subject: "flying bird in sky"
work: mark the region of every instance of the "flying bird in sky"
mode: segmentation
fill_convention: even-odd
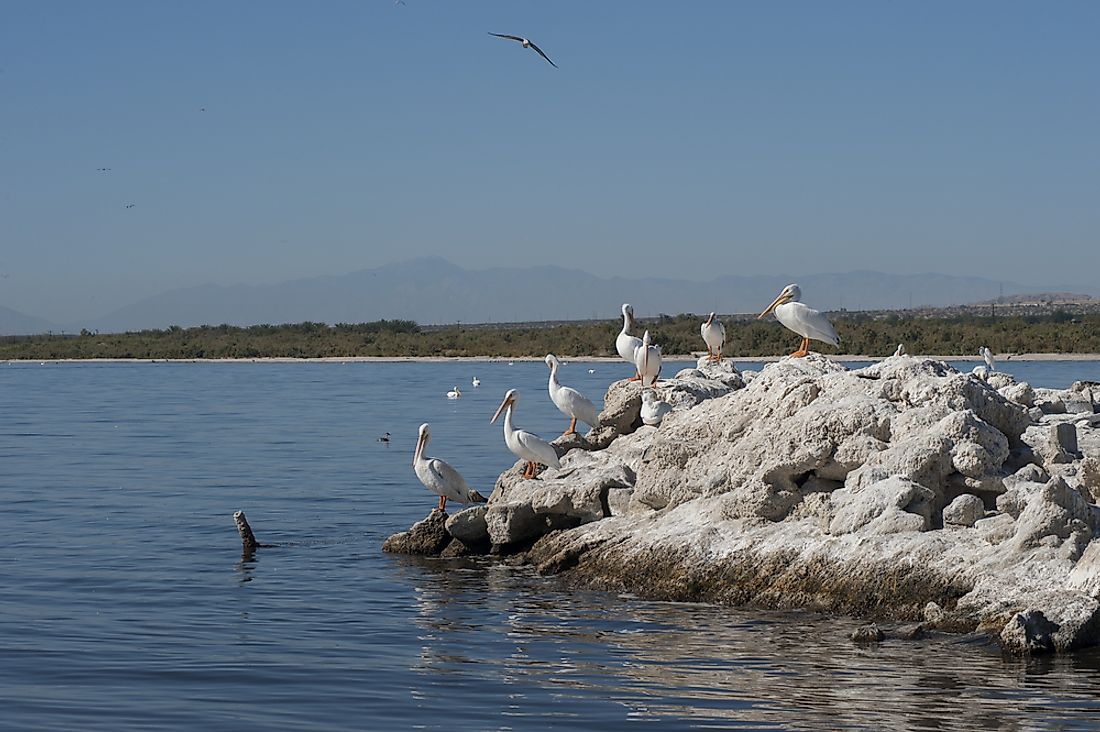
[[[523,48],[529,48],[535,51],[550,64],[556,68],[558,68],[554,62],[548,58],[544,52],[537,46],[526,38],[512,35],[494,33],[489,32],[490,35],[500,38],[516,41],[520,43]]]

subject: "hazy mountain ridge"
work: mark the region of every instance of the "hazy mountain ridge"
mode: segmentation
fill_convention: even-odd
[[[706,281],[660,278],[599,277],[579,270],[547,265],[528,268],[465,269],[445,259],[434,257],[406,261],[345,274],[292,280],[266,285],[204,285],[174,290],[148,297],[101,317],[65,325],[65,332],[78,332],[82,328],[106,332],[226,323],[236,325],[311,321],[331,323],[410,318],[424,324],[536,321],[619,317],[622,302],[632,302],[638,315],[720,312],[760,312],[786,284],[798,281],[808,304],[822,310],[884,309],[961,304],[1045,289],[1029,285],[932,273],[901,275],[865,271],[803,275],[722,276]],[[0,333],[41,332],[59,327],[25,315],[26,320],[0,321]]]
[[[28,315],[10,308],[0,306],[0,335],[20,335],[46,332],[59,329],[57,325],[44,319]]]

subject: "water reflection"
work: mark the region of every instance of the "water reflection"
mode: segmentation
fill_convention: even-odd
[[[1013,730],[1087,728],[1100,709],[1100,654],[1018,660],[1003,657],[995,647],[938,635],[919,642],[889,640],[876,646],[858,646],[847,638],[859,621],[796,613],[769,613],[707,605],[644,602],[628,597],[565,591],[552,579],[538,577],[525,570],[475,562],[407,560],[398,571],[414,584],[420,652],[414,670],[426,680],[419,692],[430,700],[442,677],[475,674],[479,683],[510,688],[508,714],[529,717],[564,711],[562,703],[588,709],[597,701],[621,710],[611,718],[687,720],[692,726],[746,726],[785,729],[998,729]]]

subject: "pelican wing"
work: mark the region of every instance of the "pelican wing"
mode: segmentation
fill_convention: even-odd
[[[634,366],[635,360],[634,354],[637,348],[641,346],[642,342],[641,338],[622,332],[621,331],[616,340],[616,347],[620,357]]]
[[[567,416],[576,418],[592,427],[598,427],[598,411],[593,403],[576,390],[570,387],[563,386],[558,389],[554,399],[556,406]]]
[[[507,39],[516,41],[522,43],[524,39],[513,35],[501,34],[490,32],[489,31],[489,35],[495,36],[499,38]]]
[[[428,469],[439,485],[448,499],[463,503],[470,503],[470,488],[462,475],[448,463],[437,458],[427,458],[427,465]]]
[[[776,308],[775,313],[778,320],[789,329],[802,336],[839,346],[840,339],[832,325],[824,315],[800,302],[789,302]]]
[[[542,50],[532,42],[528,41],[529,45],[533,49],[549,63],[554,67],[558,68],[554,62],[550,60]]]
[[[536,462],[556,468],[560,468],[560,462],[553,446],[533,433],[521,430],[517,430],[514,434],[517,442],[528,458]]]

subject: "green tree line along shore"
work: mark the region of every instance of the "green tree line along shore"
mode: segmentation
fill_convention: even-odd
[[[90,333],[0,337],[0,360],[88,359],[109,358],[164,359],[370,357],[541,357],[549,352],[568,357],[615,357],[614,342],[622,321],[590,321],[585,323],[423,327],[412,321],[386,320],[366,323],[329,325],[309,322],[295,324],[242,327],[222,325],[109,334]],[[973,355],[984,345],[999,353],[1100,353],[1100,315],[1053,314],[1043,316],[920,318],[893,315],[839,314],[831,316],[842,341],[840,349],[814,342],[813,351],[887,357],[902,342],[910,354]],[[727,334],[724,356],[761,357],[786,355],[798,347],[799,337],[772,320],[759,321],[733,315],[725,319]],[[687,314],[639,322],[638,336],[645,327],[666,355],[685,355],[706,350],[699,333],[702,316]]]

